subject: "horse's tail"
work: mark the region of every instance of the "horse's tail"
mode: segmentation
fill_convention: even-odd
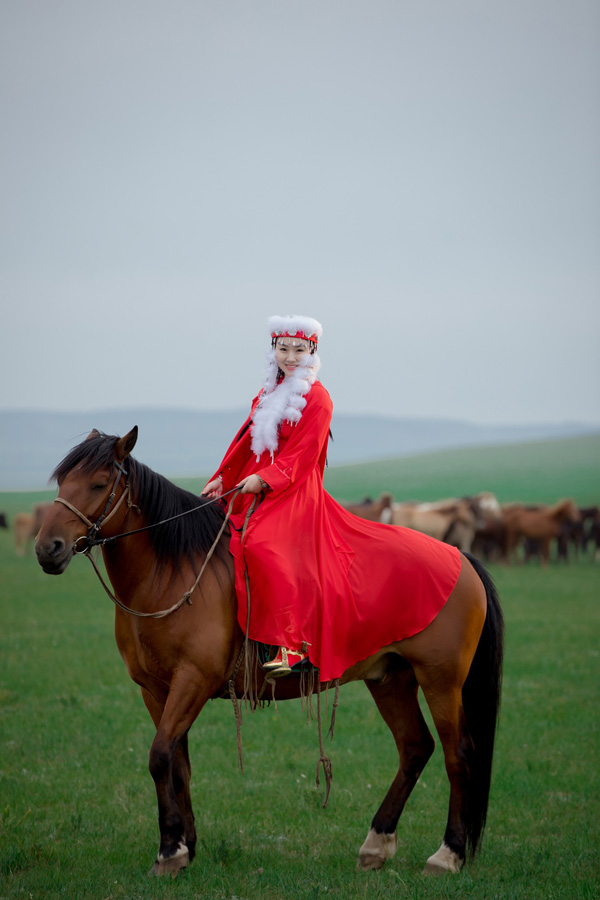
[[[470,772],[468,804],[467,845],[474,856],[485,826],[488,805],[495,735],[499,713],[502,676],[504,633],[504,621],[497,591],[492,578],[481,563],[469,553],[464,553],[484,585],[487,597],[487,613],[485,623],[471,667],[462,691],[464,711],[467,725],[472,741],[469,765]]]

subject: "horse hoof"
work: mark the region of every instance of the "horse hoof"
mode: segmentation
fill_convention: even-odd
[[[395,855],[397,848],[397,836],[395,832],[391,834],[377,833],[374,829],[370,829],[366,839],[359,851],[359,856],[357,867],[366,870],[377,870],[382,868],[387,859],[391,858]]]
[[[364,871],[377,870],[381,869],[384,866],[385,860],[379,856],[375,855],[371,855],[363,854],[365,855],[360,855],[356,865],[356,869]]]
[[[439,875],[446,873],[459,873],[465,861],[454,851],[443,842],[438,851],[428,859],[422,874]]]
[[[159,877],[169,875],[174,879],[180,871],[189,865],[189,852],[186,844],[180,843],[176,852],[171,856],[165,857],[160,853],[150,870],[149,875]]]

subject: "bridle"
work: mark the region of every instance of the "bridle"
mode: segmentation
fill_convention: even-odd
[[[83,535],[76,539],[72,549],[74,554],[86,554],[94,546],[105,541],[96,542],[95,537],[99,532],[103,524],[109,521],[116,513],[126,498],[130,509],[133,505],[130,499],[129,473],[119,462],[113,463],[117,469],[117,474],[110,493],[102,513],[95,522],[90,521],[85,515],[67,500],[59,496],[53,501],[63,504],[78,516],[89,528],[87,535]],[[110,508],[114,500],[119,482],[122,475],[126,477],[125,489],[114,507],[109,513]],[[85,542],[84,546],[80,549],[78,545],[81,541]]]
[[[134,530],[103,538],[96,537],[101,529],[116,513],[126,497],[128,508],[140,509],[131,502],[131,492],[129,480],[129,471],[115,460],[114,464],[117,469],[117,474],[104,508],[97,520],[93,522],[72,504],[60,496],[53,501],[64,505],[77,515],[88,527],[88,533],[77,538],[73,544],[72,551],[74,555],[85,555],[90,561],[104,589],[115,605],[125,612],[141,618],[162,618],[175,611],[185,602],[191,605],[191,595],[197,586],[214,552],[228,523],[234,502],[241,489],[236,487],[215,498],[183,512],[160,521]],[[108,587],[94,559],[89,551],[94,547],[104,545],[120,538],[146,531],[195,512],[218,501],[234,493],[221,527],[206,557],[194,584],[171,608],[151,613],[139,612],[124,605]],[[118,485],[123,474],[127,480],[123,491],[112,511],[110,508],[115,498]],[[244,533],[250,517],[256,506],[259,495],[255,494],[246,516],[243,531]]]
[[[101,538],[95,538],[102,526],[106,524],[116,513],[126,498],[128,509],[135,508],[139,513],[139,508],[132,502],[128,471],[118,463],[114,463],[118,472],[112,488],[103,511],[96,522],[91,522],[89,518],[68,501],[60,496],[56,497],[54,502],[62,503],[79,517],[89,528],[87,535],[83,535],[75,540],[72,550],[75,555],[87,554],[90,549],[97,546],[103,546],[124,537],[130,536],[165,524],[191,514],[216,503],[226,496],[240,492],[237,487],[223,493],[219,496],[180,513],[143,527],[114,535]],[[125,475],[127,479],[124,490],[114,508],[109,512],[110,507],[114,500],[121,475]],[[81,542],[85,542],[81,548],[77,545]]]

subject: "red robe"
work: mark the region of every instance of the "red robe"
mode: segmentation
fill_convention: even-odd
[[[221,474],[225,493],[250,474],[257,473],[271,488],[251,516],[242,542],[241,532],[253,494],[240,495],[233,506],[230,549],[234,559],[239,624],[245,633],[247,625],[246,568],[249,576],[251,606],[248,635],[251,639],[296,650],[306,641],[311,662],[319,668],[321,682],[336,678],[352,665],[374,653],[382,647],[422,631],[443,607],[457,580],[461,566],[459,550],[413,530],[364,520],[346,511],[325,490],[322,484],[332,412],[330,396],[318,380],[306,396],[307,403],[297,424],[285,422],[279,428],[279,445],[272,458],[268,449],[257,459],[251,448],[251,419],[259,398],[254,398],[251,413],[231,444],[215,476]]]

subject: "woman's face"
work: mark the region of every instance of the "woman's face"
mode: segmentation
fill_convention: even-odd
[[[281,337],[276,340],[275,352],[276,350],[276,360],[285,377],[291,376],[301,362],[305,361],[310,354],[310,349],[307,341],[297,338]]]

